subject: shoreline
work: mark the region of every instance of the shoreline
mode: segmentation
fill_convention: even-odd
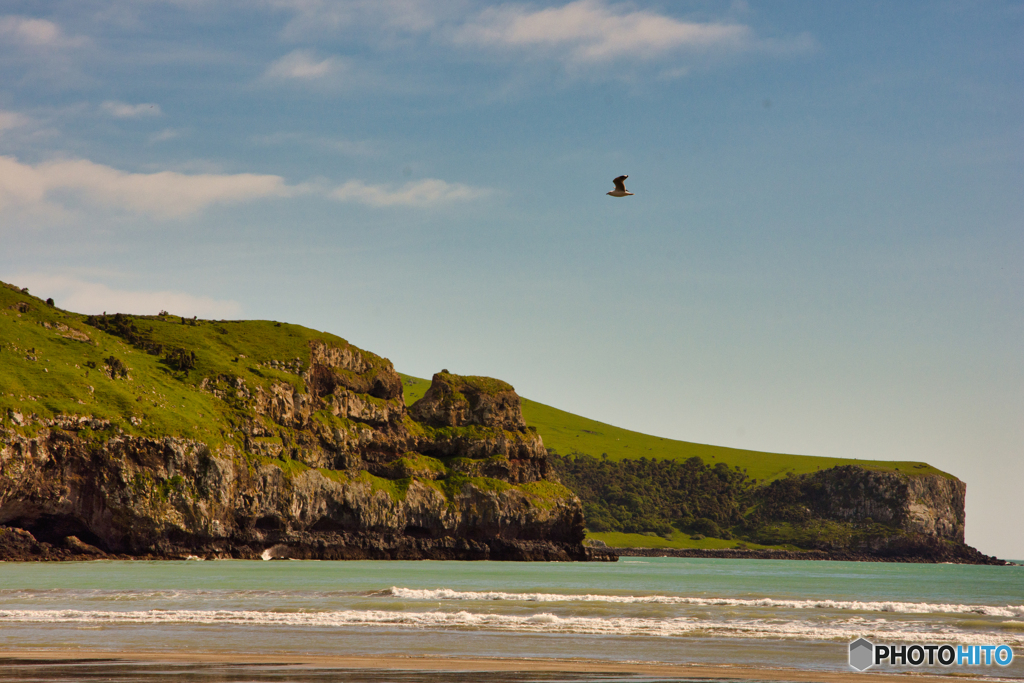
[[[761,549],[708,549],[686,548],[619,548],[611,547],[603,548],[599,546],[594,550],[604,550],[614,553],[620,557],[667,557],[729,559],[753,559],[819,561],[878,562],[934,564],[943,563],[1002,566],[1011,566],[1015,563],[985,555],[971,548],[975,553],[940,555],[879,555],[846,551],[830,551],[818,550],[796,551]]]
[[[106,550],[85,542],[74,535],[65,536],[59,545],[38,539],[27,529],[0,525],[0,561],[25,562],[50,562],[103,560],[142,561],[164,560],[177,561],[192,559],[215,560],[320,560],[324,561],[375,560],[415,560],[567,562],[574,561],[614,562],[619,558],[613,553],[587,547],[580,542],[508,539],[497,537],[475,540],[459,537],[418,538],[404,534],[355,532],[261,532],[258,538],[228,538],[215,541],[173,544],[165,541],[154,545],[149,552],[135,554]]]
[[[181,653],[142,651],[128,653],[116,651],[54,649],[8,650],[0,649],[0,659],[57,664],[98,662],[151,664],[256,665],[291,666],[300,669],[363,669],[385,671],[532,672],[601,673],[663,678],[760,681],[790,681],[796,683],[880,683],[884,681],[907,681],[908,675],[921,683],[947,683],[951,680],[994,680],[1000,677],[875,672],[829,671],[768,667],[762,668],[732,665],[614,661],[571,659],[528,659],[424,656],[418,657],[399,654],[377,655],[330,655],[191,652]]]
[[[261,556],[254,551],[243,555],[203,552],[200,548],[193,553],[183,551],[174,553],[135,555],[104,552],[73,537],[61,547],[38,541],[24,530],[0,526],[0,562],[77,562],[102,560],[113,561],[179,561],[192,559],[213,560],[242,559],[301,560],[306,559],[344,561],[369,560],[387,560],[530,561],[534,562],[559,561],[614,562],[621,557],[663,557],[717,559],[742,559],[934,564],[955,564],[1001,566],[1016,566],[1015,562],[985,555],[967,545],[967,552],[942,554],[898,555],[878,555],[858,552],[813,550],[797,551],[762,549],[724,549],[615,547],[583,545],[583,557],[550,557],[539,544],[521,543],[526,549],[514,557],[493,557],[488,553],[466,556],[454,556],[407,553],[375,553],[359,547],[345,548],[323,557],[296,552],[282,544],[272,546]]]

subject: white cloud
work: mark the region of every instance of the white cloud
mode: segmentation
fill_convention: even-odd
[[[68,37],[57,24],[44,19],[16,16],[2,16],[0,20],[0,35],[22,45],[33,47],[53,47],[57,48],[78,47],[86,44],[89,39],[82,37]]]
[[[477,188],[458,183],[451,183],[438,179],[425,179],[407,183],[396,189],[386,185],[370,185],[358,180],[349,181],[334,190],[329,196],[339,201],[352,201],[376,207],[405,206],[426,207],[449,203],[475,200],[491,194],[489,189]]]
[[[321,59],[317,58],[311,50],[295,50],[270,64],[265,73],[266,78],[278,80],[294,79],[308,81],[323,79],[340,75],[348,70],[348,66],[345,61],[338,57],[332,56]]]
[[[287,197],[307,191],[303,186],[288,186],[280,176],[249,174],[186,174],[169,171],[150,173],[130,173],[82,159],[46,162],[34,165],[20,163],[15,157],[0,156],[0,209],[52,209],[63,204],[62,199],[69,195],[75,202],[146,214],[159,218],[171,218],[187,216],[215,204],[235,203],[264,198]]]
[[[154,143],[158,142],[162,142],[174,139],[180,136],[181,132],[175,129],[167,128],[150,136],[149,140]]]
[[[483,3],[470,0],[451,0],[441,3],[424,0],[263,0],[271,6],[293,14],[282,34],[283,39],[308,44],[321,37],[339,38],[371,44],[375,49],[420,54],[454,46],[495,54],[510,61],[551,60],[563,63],[570,74],[617,78],[634,69],[651,66],[659,79],[672,79],[685,76],[696,63],[738,54],[784,55],[815,50],[816,42],[808,35],[786,38],[762,38],[738,17],[745,14],[743,3],[735,4],[720,20],[689,20],[644,7],[642,3],[607,0],[578,0],[556,3],[501,2]],[[329,82],[327,77],[345,71],[345,86],[370,84],[379,89],[383,82],[394,79],[394,73],[368,73],[364,65],[332,58],[320,58],[305,50],[298,50],[273,63],[264,76],[277,79],[304,79],[308,82]]]
[[[160,116],[162,113],[160,106],[154,103],[148,103],[132,104],[116,101],[107,101],[101,104],[102,109],[111,115],[117,118],[134,118],[148,116]]]
[[[14,156],[0,156],[0,215],[7,211],[25,211],[67,217],[68,211],[80,206],[97,207],[148,215],[158,219],[182,218],[217,204],[230,204],[272,198],[287,198],[302,195],[324,197],[340,201],[352,201],[376,207],[402,206],[429,207],[478,199],[490,194],[491,190],[435,179],[426,179],[407,183],[397,188],[385,185],[372,185],[359,180],[351,180],[332,189],[323,180],[291,185],[278,175],[206,173],[189,174],[176,171],[161,171],[150,173],[130,173],[84,159],[52,161],[33,165],[19,162]]]
[[[73,276],[38,273],[27,273],[12,277],[20,286],[27,287],[37,296],[52,297],[60,308],[86,314],[99,314],[105,311],[111,313],[115,312],[152,315],[164,310],[180,316],[219,319],[240,317],[242,307],[237,301],[219,300],[204,296],[196,296],[183,292],[116,289],[101,283],[86,281]]]
[[[366,140],[362,141],[311,135],[295,132],[280,132],[267,135],[256,135],[251,138],[252,142],[259,145],[274,146],[299,146],[330,150],[342,154],[354,156],[374,156],[378,154],[378,150],[375,144]]]
[[[441,3],[430,0],[349,0],[342,2],[335,0],[271,0],[271,5],[294,12],[295,16],[284,29],[284,37],[289,40],[307,40],[311,37],[334,33],[353,28],[371,27],[376,34],[415,33],[426,32],[436,27],[442,15],[456,12],[463,3],[451,0]]]
[[[689,75],[691,71],[690,67],[684,66],[682,67],[668,68],[658,74],[658,78],[665,80],[675,80]]]
[[[0,133],[7,130],[27,125],[30,121],[30,119],[20,113],[0,110]]]
[[[520,5],[509,5],[486,9],[474,20],[465,24],[454,35],[456,42],[485,47],[502,47],[553,52],[577,63],[594,63],[622,59],[650,60],[680,50],[701,51],[743,49],[752,42],[752,32],[747,26],[736,24],[687,22],[645,10],[631,11],[625,8],[611,7],[598,0],[577,0],[560,7],[532,10]]]

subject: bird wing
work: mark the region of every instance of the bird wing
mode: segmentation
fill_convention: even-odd
[[[613,180],[616,190],[624,192],[626,191],[625,189],[624,182],[628,177],[628,175],[623,175],[618,177]]]

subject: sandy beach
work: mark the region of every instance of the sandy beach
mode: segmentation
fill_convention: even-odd
[[[599,661],[575,659],[529,659],[442,657],[410,657],[398,653],[382,656],[338,656],[283,654],[263,655],[246,653],[233,655],[209,652],[170,653],[137,651],[133,652],[35,649],[31,650],[0,650],[0,659],[22,660],[26,662],[96,662],[190,664],[259,665],[291,666],[298,669],[369,670],[415,672],[457,671],[462,672],[555,672],[591,674],[615,674],[664,679],[680,679],[786,681],[814,683],[881,683],[888,681],[907,680],[908,675],[920,683],[948,683],[952,680],[999,680],[998,676],[933,675],[812,671],[788,668],[758,668],[721,665]]]

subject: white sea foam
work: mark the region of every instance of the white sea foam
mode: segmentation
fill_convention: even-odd
[[[590,594],[579,595],[547,593],[512,593],[492,591],[458,591],[447,589],[430,589],[426,590],[392,587],[389,592],[391,596],[412,600],[438,601],[443,600],[542,602],[587,602],[633,604],[652,604],[716,606],[755,607],[790,609],[823,609],[914,614],[942,613],[957,614],[973,614],[1004,617],[1024,617],[1024,605],[995,606],[946,603],[923,603],[886,601],[795,600],[766,598],[751,599],[733,598],[710,598],[658,595],[628,596]]]
[[[692,635],[744,638],[768,638],[845,641],[862,636],[900,641],[956,642],[962,644],[997,644],[1024,645],[1024,638],[1007,637],[1006,633],[982,633],[929,623],[897,622],[875,619],[830,620],[827,624],[801,620],[755,619],[732,619],[720,621],[690,618],[619,618],[563,617],[545,612],[525,616],[478,613],[464,611],[401,612],[397,611],[351,610],[316,612],[289,612],[242,610],[158,610],[136,611],[32,610],[0,610],[0,626],[16,623],[108,626],[143,624],[156,625],[234,625],[260,627],[390,627],[436,629],[457,629],[579,635],[670,637]]]

